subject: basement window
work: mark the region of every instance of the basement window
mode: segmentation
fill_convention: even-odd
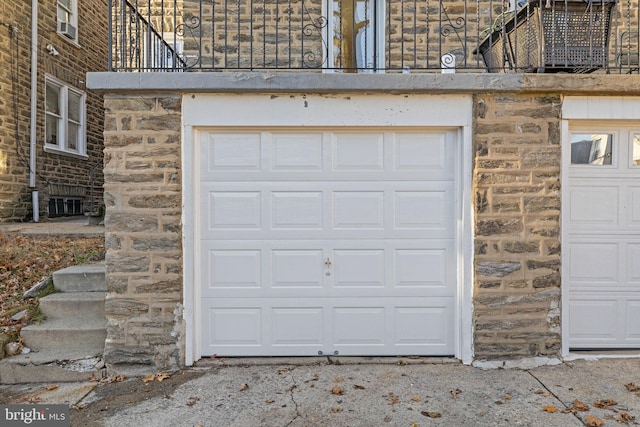
[[[49,201],[49,217],[63,216],[83,215],[83,201],[81,198],[63,197],[52,197]]]

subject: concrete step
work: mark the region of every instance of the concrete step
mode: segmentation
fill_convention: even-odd
[[[56,319],[71,318],[94,319],[105,319],[105,302],[106,292],[62,292],[60,293],[54,293],[40,299],[39,304],[40,309],[45,317],[45,321]]]
[[[104,348],[104,344],[106,339],[106,319],[72,319],[53,319],[45,321],[40,324],[33,324],[22,328],[21,335],[24,341],[24,345],[33,350],[58,349],[73,348],[77,349],[96,348]]]
[[[53,273],[53,280],[55,288],[62,292],[107,292],[106,279],[106,267],[104,263],[99,264],[90,264],[73,266],[57,271]]]
[[[102,358],[102,347],[93,349],[81,349],[47,350],[14,356],[0,360],[0,384],[41,383],[74,382],[86,381],[92,378],[98,379],[102,378],[104,371],[104,364]]]

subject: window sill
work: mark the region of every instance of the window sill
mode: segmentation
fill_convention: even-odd
[[[82,47],[78,42],[77,40],[71,39],[63,34],[59,32],[57,32],[57,35],[67,43],[68,43],[77,48],[81,49]]]
[[[57,154],[71,157],[84,160],[88,160],[89,156],[85,154],[81,154],[74,152],[67,151],[60,149],[56,147],[52,147],[45,146],[44,151],[48,153]]]

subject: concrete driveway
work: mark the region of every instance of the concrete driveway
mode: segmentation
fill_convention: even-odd
[[[638,425],[640,418],[640,358],[590,360],[579,360],[529,369],[483,369],[463,365],[454,360],[406,359],[313,359],[219,359],[203,362],[184,371],[162,375],[126,379],[112,378],[100,383],[67,384],[57,389],[67,388],[65,398],[46,397],[51,385],[5,386],[0,389],[0,398],[18,400],[28,397],[33,401],[41,389],[39,403],[68,403],[72,405],[71,418],[73,426],[243,426],[452,426],[605,426]],[[79,394],[74,397],[70,391],[75,386]]]

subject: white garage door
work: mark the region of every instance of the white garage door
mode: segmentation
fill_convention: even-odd
[[[303,130],[205,131],[198,132],[199,153],[199,243],[197,266],[199,274],[202,355],[250,356],[255,355],[454,355],[454,312],[456,305],[456,234],[457,212],[454,153],[457,144],[455,131],[382,129],[371,131],[333,129]]]
[[[567,255],[563,284],[569,292],[569,347],[575,349],[640,348],[640,130],[624,127],[591,127],[571,131],[571,157],[569,166],[568,211],[565,222],[568,227],[568,241],[563,243],[563,250]]]

